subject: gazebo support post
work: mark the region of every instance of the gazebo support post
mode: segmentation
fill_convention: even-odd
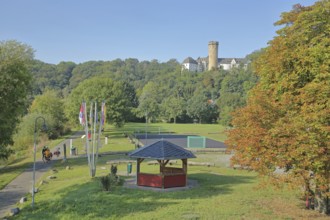
[[[160,166],[160,170],[161,182],[161,188],[164,189],[164,173],[163,175],[164,167],[164,160],[157,160]]]
[[[163,174],[164,173],[164,169],[168,163],[170,161],[168,160],[164,161],[166,160],[157,160],[160,166],[160,173]]]
[[[183,171],[186,177],[186,186],[187,184],[187,159],[182,159],[182,164],[183,168],[182,166],[183,170]]]
[[[138,186],[138,180],[140,172],[140,166],[141,162],[145,159],[141,158],[137,158],[137,162],[136,175],[136,183]]]
[[[157,160],[159,164],[160,170],[161,175],[163,171],[162,166],[162,160]]]
[[[168,164],[169,160],[157,160],[160,165],[160,173],[162,180],[162,186],[163,190],[165,187],[164,178],[165,178],[164,175],[165,177],[164,170],[165,169],[167,162]]]
[[[185,174],[187,174],[187,159],[182,159],[182,164],[183,168],[182,166],[184,173]]]

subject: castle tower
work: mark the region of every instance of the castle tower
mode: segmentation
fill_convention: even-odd
[[[216,41],[210,41],[208,44],[208,49],[209,59],[208,70],[217,69],[218,67],[218,42]]]

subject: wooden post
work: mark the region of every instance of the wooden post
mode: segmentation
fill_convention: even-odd
[[[157,160],[159,164],[160,171],[159,171],[161,175],[163,173],[162,160]]]
[[[140,158],[137,158],[137,162],[136,175],[136,185],[138,185],[138,180],[140,172],[140,163],[144,160]]]
[[[136,185],[138,185],[138,178],[140,170],[139,163],[139,158],[137,158],[136,169]]]
[[[186,178],[186,184],[184,185],[187,185],[188,178],[187,177],[187,159],[182,159],[183,170]]]
[[[182,166],[184,167],[182,167],[185,174],[187,174],[187,159],[182,159]]]
[[[137,164],[136,173],[139,174],[140,170],[140,158],[137,158]]]
[[[164,190],[164,167],[165,165],[164,160],[156,160],[159,162],[160,166],[160,174],[162,181],[162,187]]]

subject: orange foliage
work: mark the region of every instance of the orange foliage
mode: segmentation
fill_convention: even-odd
[[[257,73],[260,77],[260,82],[250,93],[247,106],[235,112],[233,121],[234,129],[229,131],[227,144],[235,153],[232,159],[232,164],[238,164],[249,167],[263,174],[272,177],[273,183],[282,182],[291,182],[297,185],[301,184],[307,190],[321,191],[322,196],[329,195],[330,177],[330,37],[330,1],[323,0],[307,8],[297,6],[290,12],[283,14],[282,19],[277,24],[291,23],[279,31],[279,35],[272,40],[269,46],[254,64]]]

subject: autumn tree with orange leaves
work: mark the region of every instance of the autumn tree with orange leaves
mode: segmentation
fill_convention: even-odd
[[[283,27],[277,31],[277,36],[271,41],[263,53],[253,64],[260,79],[259,83],[251,90],[247,106],[235,112],[233,122],[234,127],[229,133],[227,144],[235,153],[232,159],[232,164],[238,164],[253,169],[266,176],[275,184],[288,183],[304,189],[308,206],[316,209],[323,213],[329,214],[330,198],[329,187],[330,183],[330,48],[330,0],[322,0],[309,7],[304,7],[296,4],[291,11],[282,14],[280,20],[275,24]],[[310,206],[310,201],[314,201],[314,207]]]

